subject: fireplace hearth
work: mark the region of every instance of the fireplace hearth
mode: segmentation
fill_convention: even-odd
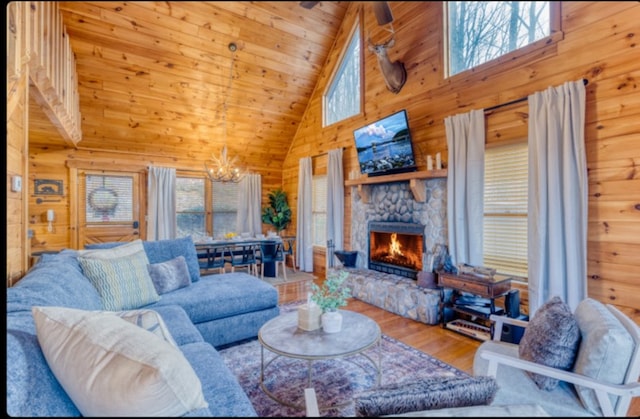
[[[417,273],[422,270],[423,264],[424,240],[424,228],[422,224],[398,222],[369,222],[369,238],[368,265],[369,269],[415,279],[417,278]]]

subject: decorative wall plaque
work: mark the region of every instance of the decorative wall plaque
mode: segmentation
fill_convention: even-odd
[[[34,195],[63,195],[63,180],[39,179],[34,179]]]

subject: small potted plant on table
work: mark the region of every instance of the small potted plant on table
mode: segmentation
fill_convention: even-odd
[[[343,271],[329,273],[321,287],[312,282],[311,286],[313,294],[310,299],[314,302],[322,309],[323,313],[321,317],[322,328],[327,333],[335,333],[341,331],[342,321],[342,315],[337,309],[347,305],[347,299],[351,297],[351,290],[343,285],[349,272]]]

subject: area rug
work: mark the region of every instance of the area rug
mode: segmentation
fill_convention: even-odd
[[[301,408],[288,407],[273,400],[260,388],[261,360],[261,349],[258,340],[254,339],[219,351],[226,364],[236,376],[239,382],[251,401],[258,415],[262,417],[304,417],[306,413],[304,409],[304,390],[308,385],[308,362],[282,357],[275,359],[265,370],[265,385],[276,397]],[[312,385],[316,392],[319,406],[345,405],[341,407],[324,409],[320,411],[321,416],[339,417],[355,415],[353,399],[359,392],[375,387],[377,375],[374,367],[368,359],[360,354],[348,357],[316,362],[312,363]],[[465,377],[469,374],[383,334],[380,343],[364,352],[376,362],[380,361],[382,373],[381,385],[414,381],[421,378],[434,377]],[[301,302],[280,306],[283,312],[296,308]],[[265,349],[265,364],[276,355]]]
[[[278,273],[278,277],[264,277],[263,280],[273,285],[287,284],[305,281],[311,281],[316,278],[313,274],[305,272],[299,271],[293,272],[290,268],[287,271],[287,277],[286,281],[280,269]]]

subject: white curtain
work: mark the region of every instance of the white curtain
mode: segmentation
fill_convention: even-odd
[[[453,264],[466,263],[473,265],[483,265],[483,216],[485,127],[483,110],[473,110],[469,112],[445,118],[445,127],[447,139],[448,152],[447,214],[449,251]]]
[[[176,200],[176,168],[149,167],[148,182],[148,210],[147,233],[147,240],[154,240],[173,239],[177,237]]]
[[[328,151],[327,188],[327,214],[326,235],[327,241],[332,240],[334,245],[334,250],[343,250],[344,212],[344,188],[343,165],[343,150],[341,148]],[[326,254],[326,267],[333,266],[333,255]]]
[[[528,265],[529,309],[531,314],[552,296],[560,296],[574,311],[580,301],[587,297],[587,235],[588,185],[584,134],[585,122],[585,87],[581,80],[532,94],[528,97],[529,109],[529,158],[528,239]]]
[[[297,262],[301,271],[308,272],[313,272],[313,250],[312,227],[312,161],[310,157],[304,157],[299,160],[298,189],[297,216]]]
[[[248,232],[253,236],[262,233],[261,208],[261,199],[262,193],[261,178],[261,174],[245,174],[239,184],[238,197],[237,224],[236,228],[238,232]]]

